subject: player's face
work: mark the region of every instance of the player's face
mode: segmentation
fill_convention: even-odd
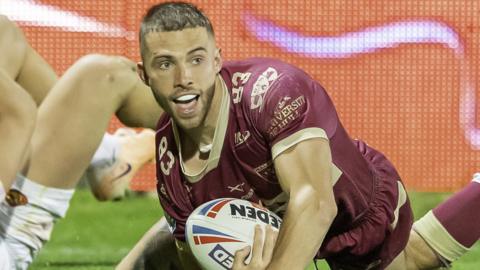
[[[215,79],[221,67],[221,59],[213,37],[209,35],[204,27],[196,27],[178,31],[160,32],[153,32],[146,35],[145,40],[146,51],[144,58],[145,81],[151,88],[158,103],[174,120],[182,128],[188,130],[202,125],[211,107],[215,88]]]

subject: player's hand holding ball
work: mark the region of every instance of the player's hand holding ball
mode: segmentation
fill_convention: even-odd
[[[273,252],[277,238],[278,234],[277,230],[272,229],[271,225],[265,226],[265,233],[263,233],[260,225],[256,225],[253,245],[253,249],[249,246],[240,250],[238,250],[235,254],[233,270],[261,270],[266,269],[270,262],[272,258]],[[248,257],[251,252],[252,254],[249,264],[246,263]]]
[[[203,204],[193,211],[186,223],[186,238],[192,252],[198,262],[204,269],[213,270],[223,270],[227,269],[242,270],[265,269],[271,261],[274,247],[282,220],[276,214],[257,204],[242,199],[221,198]]]

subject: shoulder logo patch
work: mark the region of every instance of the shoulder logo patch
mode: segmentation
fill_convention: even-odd
[[[262,106],[264,97],[269,88],[273,81],[274,81],[278,78],[278,74],[277,70],[271,67],[269,67],[260,75],[255,83],[254,83],[251,95],[251,110],[256,109]]]

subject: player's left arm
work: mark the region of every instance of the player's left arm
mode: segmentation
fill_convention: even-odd
[[[305,269],[310,263],[319,249],[330,226],[337,213],[337,207],[335,202],[331,180],[331,154],[328,140],[323,138],[314,138],[298,143],[275,158],[274,163],[277,175],[282,188],[289,195],[289,201],[277,242],[275,246],[272,260],[267,269]]]

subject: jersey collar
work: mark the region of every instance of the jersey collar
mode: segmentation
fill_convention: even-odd
[[[219,116],[217,120],[211,151],[208,159],[205,165],[201,170],[197,172],[193,172],[187,171],[183,161],[181,146],[178,129],[174,121],[172,124],[175,141],[179,150],[179,156],[181,168],[183,174],[190,183],[194,183],[199,181],[205,175],[209,172],[217,167],[219,162],[220,157],[223,146],[227,128],[228,124],[230,104],[230,96],[225,83],[222,77],[218,74],[221,84],[221,88],[223,92],[222,100],[220,107]]]

